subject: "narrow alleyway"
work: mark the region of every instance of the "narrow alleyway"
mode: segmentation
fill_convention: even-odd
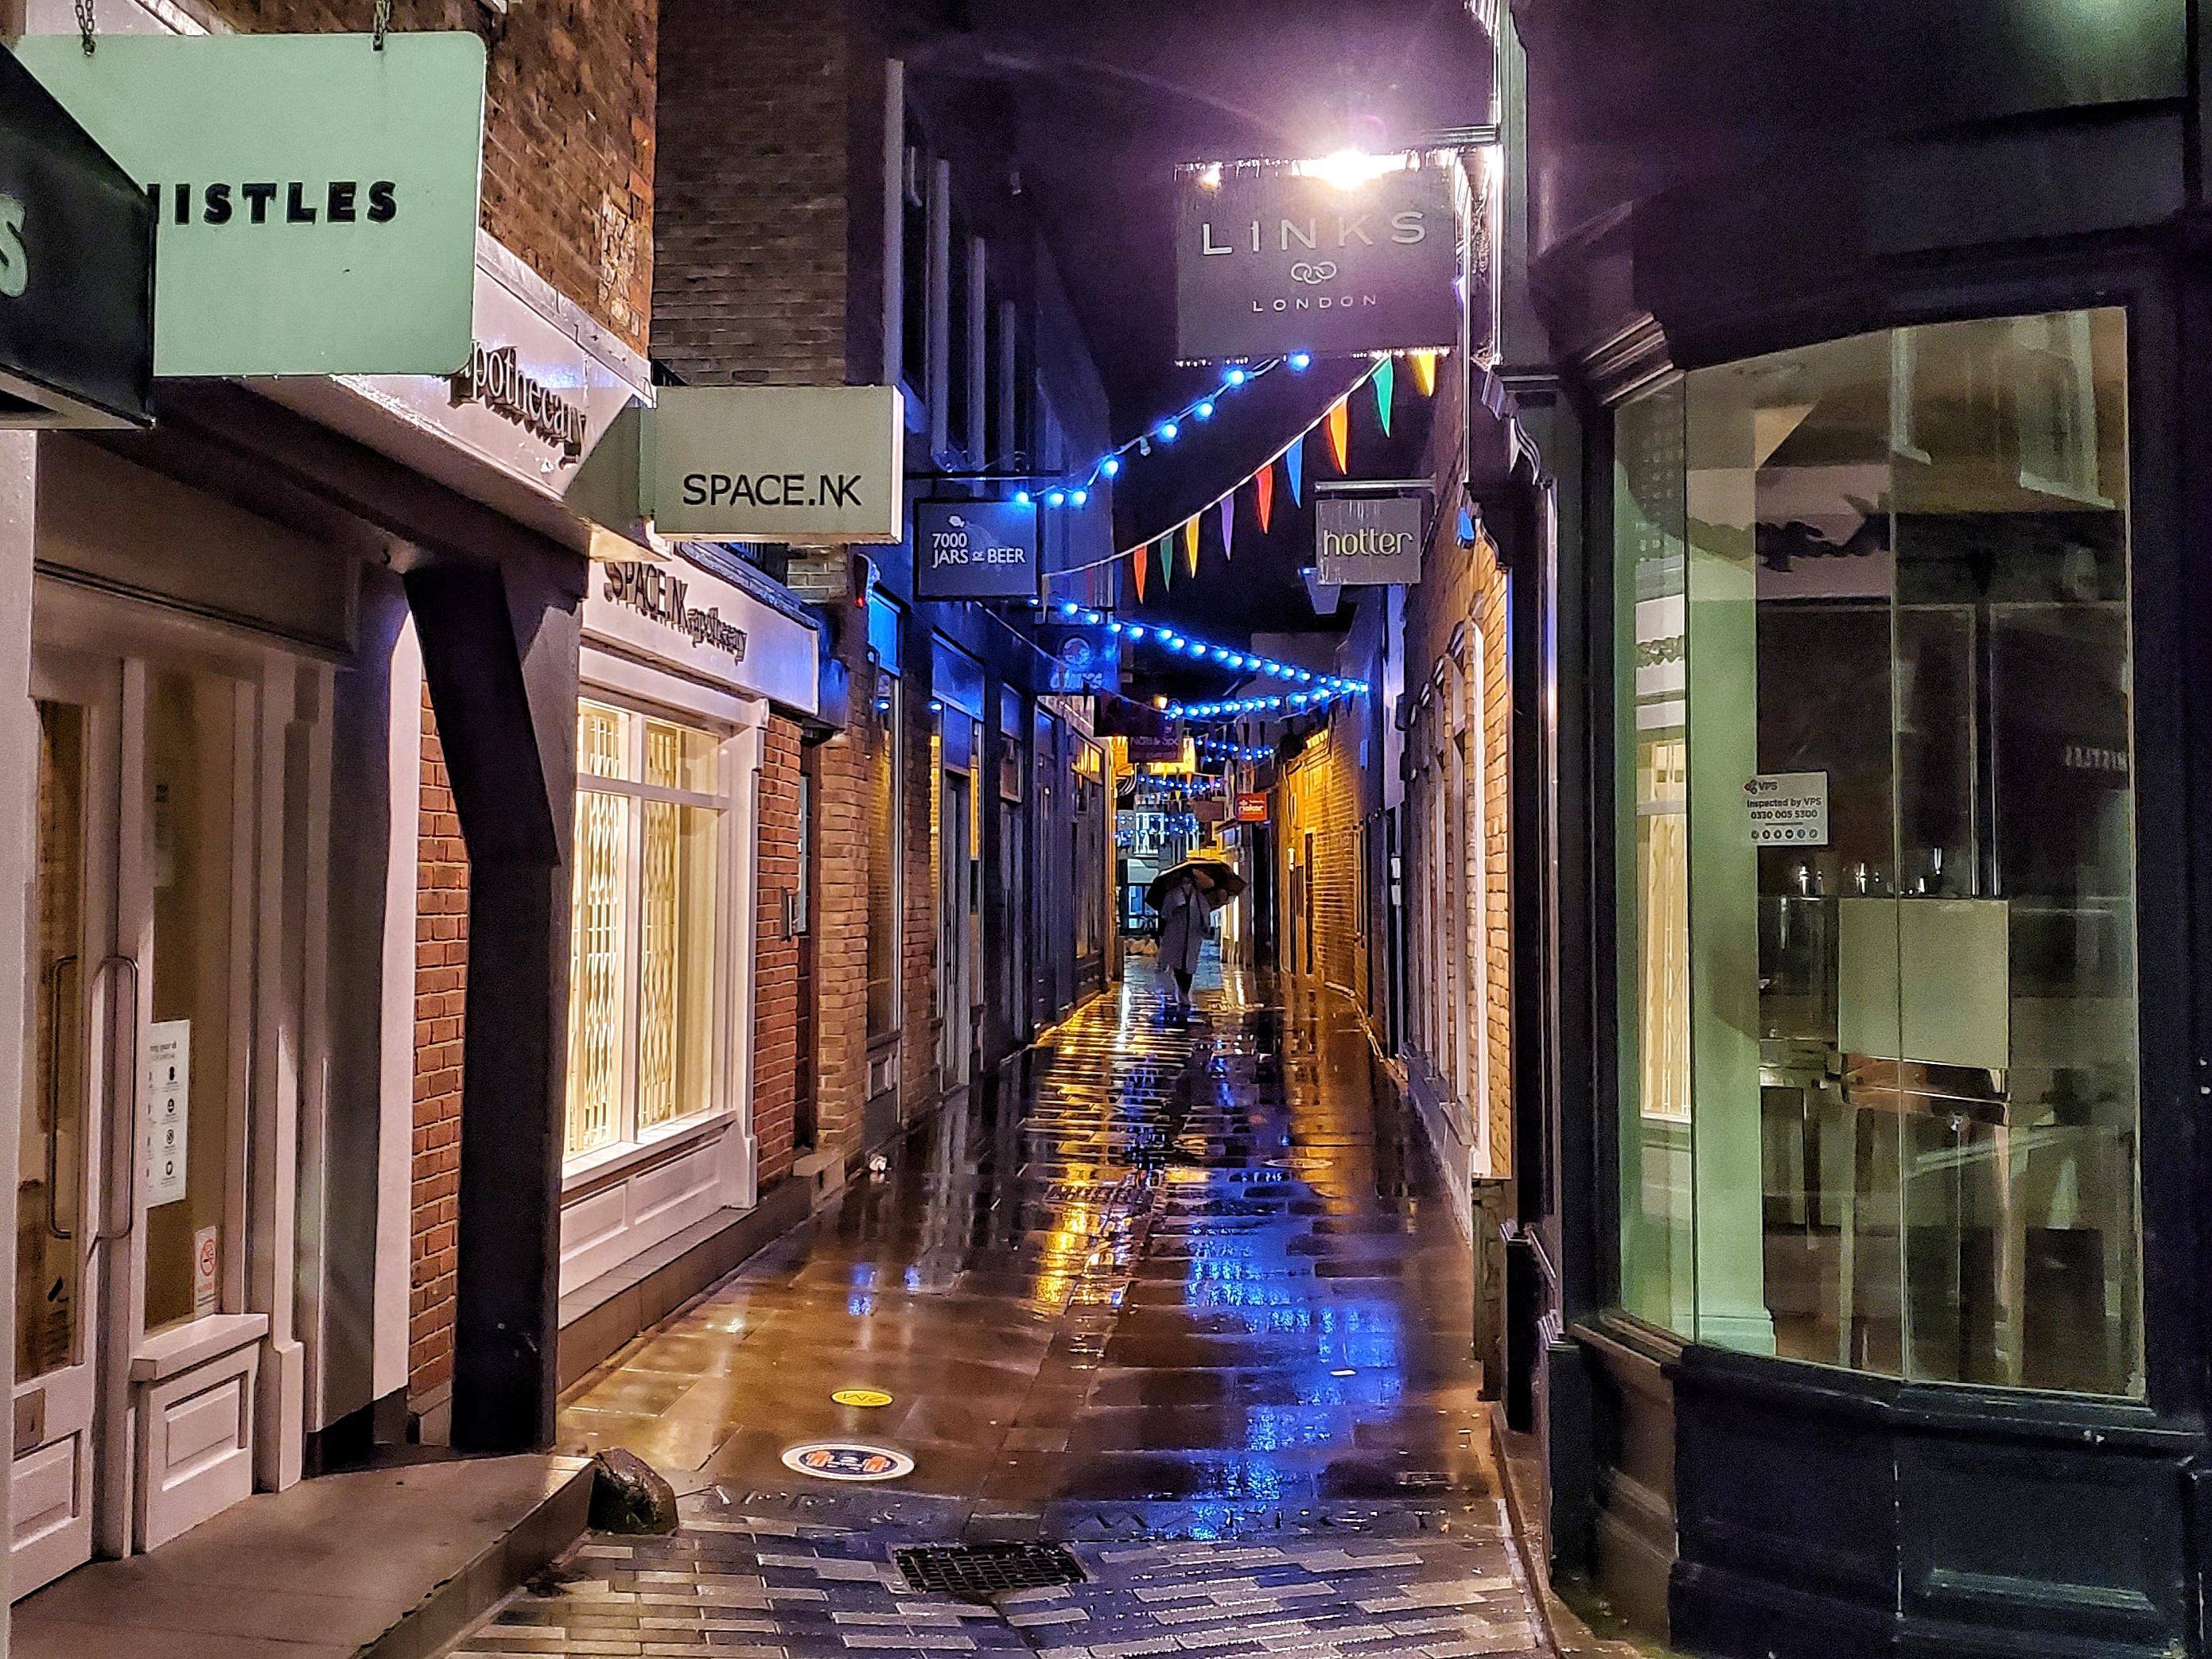
[[[1325,997],[1282,1010],[1241,976],[1203,975],[1196,1021],[1171,1019],[1147,963],[1134,963],[1119,996],[1094,1002],[1009,1074],[932,1119],[884,1173],[620,1357],[580,1390],[562,1418],[564,1449],[632,1449],[672,1476],[682,1498],[674,1538],[587,1540],[564,1583],[523,1595],[459,1650],[467,1655],[1040,1651],[1071,1658],[1160,1652],[1459,1655],[1541,1651],[1519,1564],[1506,1535],[1469,1347],[1469,1261],[1407,1118],[1376,1084],[1366,1042],[1349,1009]],[[895,1553],[914,1546],[1007,1542],[1066,1544],[1085,1578],[974,1601],[921,1592]],[[910,1456],[912,1473],[880,1485],[835,1484],[786,1468],[788,1448],[848,1441]],[[890,1396],[882,1407],[839,1406],[831,1395],[859,1388]]]

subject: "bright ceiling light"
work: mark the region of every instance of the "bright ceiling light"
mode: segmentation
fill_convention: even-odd
[[[1407,170],[1413,160],[1407,152],[1373,156],[1354,149],[1344,149],[1322,158],[1296,162],[1293,171],[1299,176],[1319,178],[1340,189],[1353,189],[1393,173]]]

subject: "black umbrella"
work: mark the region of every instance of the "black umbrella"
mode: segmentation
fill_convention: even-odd
[[[1217,904],[1241,896],[1249,884],[1220,852],[1201,848],[1155,878],[1146,889],[1146,902],[1156,911],[1166,888],[1184,876],[1202,872],[1213,883],[1213,891],[1207,896]]]

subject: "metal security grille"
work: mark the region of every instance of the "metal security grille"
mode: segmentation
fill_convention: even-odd
[[[1067,1549],[1059,1545],[987,1543],[976,1545],[902,1548],[895,1552],[896,1563],[914,1590],[943,1594],[973,1602],[986,1602],[1011,1591],[1084,1582],[1085,1573]]]

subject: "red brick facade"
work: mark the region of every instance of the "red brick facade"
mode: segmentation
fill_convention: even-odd
[[[427,691],[423,696],[417,884],[409,1354],[409,1395],[418,1399],[447,1382],[452,1376],[456,1294],[458,1200],[462,1099],[463,1016],[468,943],[468,863]]]
[[[757,1143],[759,1182],[763,1187],[789,1173],[793,1164],[794,1116],[800,1080],[799,939],[786,932],[786,895],[797,890],[802,852],[799,830],[801,732],[795,722],[780,715],[771,717],[765,730],[758,800],[757,861],[757,926],[754,972],[755,1025],[752,1091],[753,1127]]]
[[[652,300],[656,11],[653,0],[579,0],[557,7],[519,3],[494,15],[476,0],[397,0],[394,30],[475,30],[488,40],[487,104],[482,199],[483,228],[552,284],[639,350],[646,346]],[[214,0],[215,9],[241,31],[356,32],[367,27],[370,9],[353,0]]]

